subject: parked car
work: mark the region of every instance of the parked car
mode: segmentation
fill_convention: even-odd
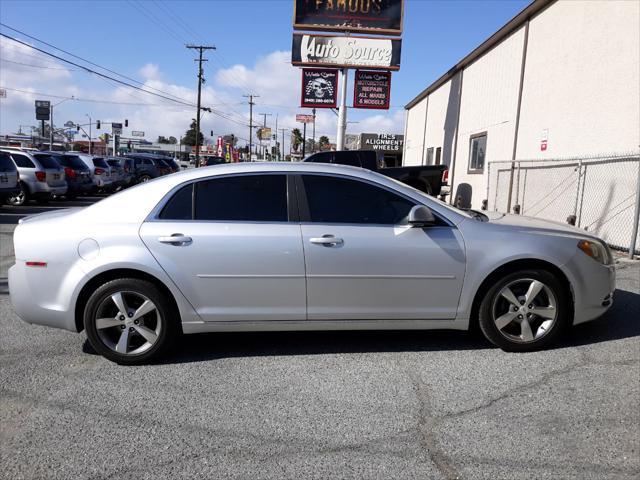
[[[22,205],[33,199],[38,202],[46,202],[55,196],[66,195],[67,185],[63,168],[48,153],[21,151],[23,150],[0,148],[0,152],[8,153],[19,173],[19,186],[20,190],[18,194],[9,198],[8,202],[13,205]]]
[[[113,190],[123,187],[129,183],[128,179],[129,175],[125,173],[124,168],[121,162],[119,157],[105,157],[105,161],[106,161],[110,168],[110,172],[113,183]]]
[[[108,192],[114,190],[115,186],[111,176],[111,169],[104,158],[99,156],[94,156],[83,154],[77,154],[78,158],[82,160],[89,168],[91,172],[94,185],[94,191],[104,191]]]
[[[17,168],[11,159],[9,153],[0,151],[0,206],[6,202],[9,198],[17,196],[20,192],[19,181],[19,174]]]
[[[145,164],[151,163],[155,165],[159,172],[160,176],[169,174],[174,172],[174,167],[170,165],[167,160],[172,160],[167,157],[160,155],[145,153],[132,153],[127,155],[128,157],[136,159],[140,159],[144,160]],[[176,163],[176,165],[179,170],[179,165],[178,167]]]
[[[605,243],[588,232],[562,224],[518,216],[469,214],[390,178],[361,168],[303,162],[299,163],[245,163],[190,170],[163,177],[81,209],[47,213],[22,219],[14,234],[15,264],[9,271],[9,291],[16,313],[27,322],[77,331],[85,330],[92,348],[109,359],[124,364],[142,363],[163,352],[181,333],[280,330],[445,329],[466,330],[477,323],[487,339],[507,351],[532,351],[557,343],[566,327],[597,318],[611,306],[616,281],[612,255]]]
[[[74,199],[78,196],[88,194],[93,190],[94,184],[89,167],[76,155],[71,155],[59,152],[47,152],[51,157],[57,161],[64,170],[67,187],[67,191],[65,195],[66,199]]]
[[[177,172],[181,170],[181,168],[177,161],[175,159],[168,157],[163,157],[162,160],[171,168],[172,172],[173,173]]]
[[[360,167],[374,171],[395,179],[433,196],[449,194],[448,179],[448,168],[444,165],[414,166],[385,168],[383,159],[373,150],[355,150],[353,151],[337,151],[321,152],[311,155],[303,161],[307,162],[330,163]]]
[[[144,156],[138,156],[134,154],[127,154],[127,158],[133,159],[133,166],[134,168],[133,173],[134,177],[133,184],[144,183],[150,180],[157,178],[166,173],[166,166],[161,170],[153,160]]]
[[[224,157],[216,156],[208,156],[201,158],[200,162],[201,166],[209,166],[223,164],[227,163],[225,158]]]
[[[121,174],[122,180],[122,187],[125,188],[130,186],[135,183],[135,163],[133,159],[126,157],[109,157],[106,162],[113,168],[118,167],[122,170]]]

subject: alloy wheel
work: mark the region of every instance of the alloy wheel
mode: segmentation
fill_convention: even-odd
[[[12,205],[19,206],[24,204],[25,202],[26,197],[24,189],[24,188],[21,184],[20,188],[20,192],[16,196],[8,198],[8,203]]]
[[[116,353],[123,355],[137,355],[145,352],[151,348],[157,341],[162,329],[162,318],[156,305],[148,298],[140,293],[131,291],[118,291],[103,299],[97,308],[94,321],[98,336],[104,345]]]
[[[499,333],[507,339],[517,343],[530,343],[536,341],[544,336],[552,329],[558,318],[558,311],[556,297],[550,287],[538,280],[523,278],[511,282],[501,289],[494,299],[491,312],[493,321]]]

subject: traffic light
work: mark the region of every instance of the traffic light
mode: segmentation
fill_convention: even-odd
[[[80,130],[80,126],[78,125],[76,125],[76,131],[79,132]]]
[[[100,129],[101,128],[101,124],[100,120],[97,120],[96,123],[96,129]]]
[[[124,124],[125,127],[128,127],[128,119],[125,119]]]
[[[214,133],[212,129],[210,135],[212,138],[214,135]]]

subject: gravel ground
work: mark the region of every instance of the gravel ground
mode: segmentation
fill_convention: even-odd
[[[614,307],[600,320],[574,328],[566,341],[554,350],[525,354],[507,354],[464,332],[325,332],[197,335],[185,338],[178,349],[161,364],[138,367],[120,367],[92,353],[83,335],[26,325],[13,314],[7,294],[0,298],[0,478],[116,479],[205,478],[267,479],[336,478],[424,479],[639,478],[640,469],[640,264],[627,262],[620,265]]]

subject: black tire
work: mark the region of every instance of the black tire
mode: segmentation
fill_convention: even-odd
[[[20,206],[27,204],[30,201],[31,197],[28,187],[22,182],[18,183],[21,190],[20,195],[13,197],[8,197],[7,202],[9,205]]]
[[[123,365],[133,365],[146,363],[160,356],[170,348],[180,334],[179,321],[179,314],[166,297],[154,284],[145,280],[130,278],[124,278],[107,282],[97,289],[88,300],[84,313],[84,325],[88,339],[94,350],[113,362]],[[110,298],[119,293],[125,298],[125,308],[129,307],[131,312],[138,308],[132,301],[139,297],[145,298],[154,304],[155,310],[140,317],[140,324],[125,325],[125,322],[133,322],[133,318],[127,318],[122,322],[99,330],[96,324],[96,318],[112,318],[108,312],[109,308],[113,316],[113,321],[119,320],[124,317],[119,315],[120,310]],[[135,349],[143,349],[148,342],[136,329],[150,326],[147,330],[157,334],[154,340],[146,350],[137,353]],[[113,344],[126,333],[127,337],[124,342],[126,351],[131,346],[132,352],[124,353],[116,351]],[[124,331],[129,330],[130,334]]]
[[[144,174],[139,177],[138,178],[138,183],[145,183],[153,178],[150,175]]]
[[[490,342],[506,351],[513,352],[526,352],[544,349],[556,343],[570,325],[571,317],[571,296],[564,285],[557,279],[555,275],[545,270],[530,269],[517,271],[509,274],[497,281],[486,293],[480,305],[479,312],[479,327],[483,334]],[[534,298],[534,302],[529,305],[521,304],[526,294],[522,288],[534,281],[541,282],[545,288]],[[510,315],[515,315],[514,319],[499,329],[494,319],[503,317],[499,314],[505,312],[504,307],[513,309],[505,311]],[[508,286],[521,305],[516,305],[508,301],[500,293]],[[555,319],[549,320],[552,324],[545,326],[548,319],[545,312],[545,317],[536,314],[548,309],[555,305]],[[530,340],[525,340],[526,335],[522,322],[527,319],[528,331]],[[523,310],[515,311],[516,307]],[[531,310],[526,307],[533,306]]]

